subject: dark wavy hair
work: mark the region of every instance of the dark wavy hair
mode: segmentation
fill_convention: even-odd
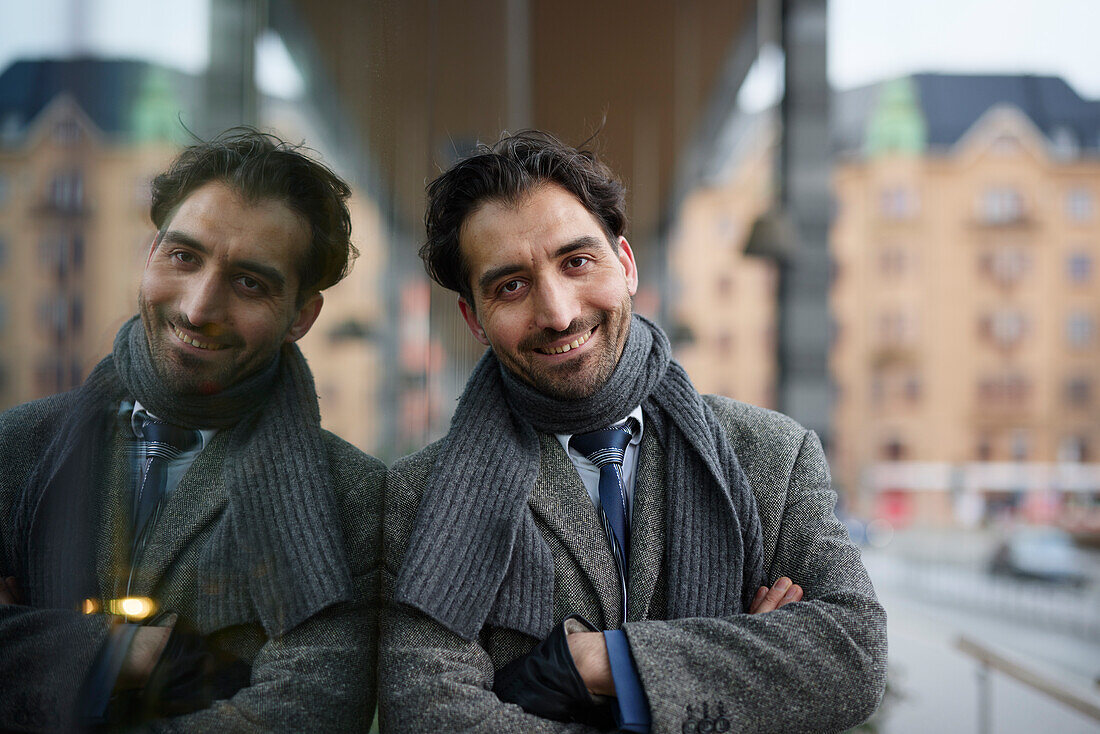
[[[461,160],[429,184],[427,191],[428,202],[425,220],[427,238],[419,252],[429,276],[442,286],[458,293],[473,307],[469,268],[462,255],[459,244],[462,227],[470,215],[486,202],[495,201],[511,205],[518,203],[526,194],[541,184],[554,183],[572,193],[599,222],[613,249],[618,250],[618,239],[626,230],[625,188],[593,152],[569,147],[548,133],[537,131],[524,131],[511,135],[506,134],[493,145],[479,144],[471,155]]]
[[[358,252],[350,241],[351,220],[347,202],[351,192],[349,186],[329,168],[306,154],[306,149],[249,127],[234,127],[211,140],[186,147],[166,171],[152,181],[151,219],[159,231],[163,230],[178,207],[195,190],[212,181],[225,182],[249,201],[272,198],[283,202],[307,223],[311,234],[311,242],[299,270],[299,303],[307,294],[329,288],[346,276]]]

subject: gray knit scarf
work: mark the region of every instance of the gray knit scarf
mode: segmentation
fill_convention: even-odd
[[[28,545],[33,549],[24,560],[50,600],[61,607],[74,596],[95,588],[88,578],[89,547],[77,553],[74,545],[88,542],[72,529],[88,522],[73,513],[96,504],[90,499],[95,457],[101,454],[110,424],[109,418],[123,397],[135,398],[158,418],[189,427],[221,427],[229,432],[223,471],[229,499],[222,535],[214,539],[217,552],[205,554],[198,575],[219,574],[235,569],[269,636],[281,635],[326,606],[352,598],[352,584],[321,430],[315,388],[308,366],[296,345],[286,345],[268,368],[215,395],[186,398],[173,394],[158,378],[140,320],[135,316],[117,332],[112,355],[101,362],[78,391],[75,408],[56,432],[25,492]],[[226,595],[200,595],[202,603],[214,606],[210,616],[220,618],[217,605],[231,603]]]
[[[554,571],[552,557],[526,504],[538,471],[540,449],[537,433],[578,433],[599,429],[625,417],[639,403],[666,453],[668,485],[665,550],[670,618],[723,616],[745,611],[763,578],[761,528],[754,496],[719,421],[672,357],[667,336],[652,322],[635,314],[620,361],[606,383],[591,399],[565,401],[546,397],[510,374],[488,350],[469,378],[430,476],[395,589],[395,600],[417,608],[465,639],[474,640],[484,624],[511,628],[542,639],[553,625]]]

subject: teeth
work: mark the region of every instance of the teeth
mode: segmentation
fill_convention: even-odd
[[[592,331],[590,330],[582,336],[567,344],[557,347],[547,348],[541,351],[548,354],[562,354],[578,347],[582,345],[590,338]]]
[[[218,350],[223,347],[220,345],[215,345],[201,342],[190,337],[174,327],[173,328],[175,335],[182,341],[188,344],[204,350]]]

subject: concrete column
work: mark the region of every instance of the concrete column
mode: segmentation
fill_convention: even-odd
[[[819,433],[826,445],[830,431],[831,392],[827,361],[831,329],[828,309],[829,263],[827,241],[830,213],[829,87],[826,72],[826,0],[784,0],[782,7],[782,43],[785,56],[785,93],[782,104],[781,191],[782,206],[797,235],[795,254],[782,266],[780,284],[778,408]]]
[[[254,125],[257,121],[257,92],[255,84],[255,40],[266,23],[266,2],[262,0],[210,0],[210,60],[204,83],[204,115],[198,126],[200,135],[210,136],[237,125]]]

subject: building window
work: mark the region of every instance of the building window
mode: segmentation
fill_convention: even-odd
[[[1086,408],[1090,406],[1092,399],[1092,384],[1090,379],[1085,376],[1074,376],[1066,380],[1064,387],[1064,398],[1068,408]]]
[[[879,254],[879,270],[884,277],[902,277],[912,268],[912,258],[908,249],[901,246],[892,245],[883,247]]]
[[[1066,339],[1073,348],[1083,348],[1091,345],[1095,334],[1095,322],[1090,313],[1078,311],[1070,314],[1066,320]]]
[[[1068,218],[1074,222],[1087,222],[1092,219],[1094,212],[1094,199],[1090,190],[1085,188],[1076,188],[1069,191],[1066,197],[1066,210]]]
[[[66,146],[74,144],[80,141],[82,134],[81,128],[75,119],[71,117],[65,117],[54,124],[52,132],[54,141],[60,145]]]
[[[982,318],[981,329],[982,336],[993,341],[1002,348],[1010,348],[1019,343],[1025,335],[1027,330],[1027,320],[1024,314],[1018,310],[1005,308],[996,310]]]
[[[84,191],[82,174],[78,171],[70,171],[55,175],[48,186],[47,197],[49,204],[60,211],[79,211],[83,206],[83,197]]]
[[[905,459],[907,452],[906,447],[902,440],[896,436],[889,439],[882,447],[882,458],[888,461],[900,461]]]
[[[991,436],[983,432],[978,438],[975,449],[975,457],[977,461],[991,461],[993,453]]]
[[[1012,460],[1017,461],[1027,461],[1031,452],[1031,432],[1027,429],[1019,428],[1012,431],[1010,439],[1010,452]]]
[[[914,343],[917,338],[917,320],[915,314],[902,310],[894,310],[880,314],[878,322],[878,334],[880,342],[890,345],[902,345]]]
[[[1070,282],[1076,284],[1084,284],[1090,281],[1093,267],[1092,257],[1087,253],[1078,252],[1068,256],[1066,262],[1066,267],[1067,277]]]
[[[981,270],[1002,285],[1011,285],[1020,280],[1031,268],[1031,255],[1022,248],[1006,246],[984,253],[981,258]]]
[[[44,270],[53,273],[58,280],[63,280],[71,273],[79,273],[83,268],[85,257],[85,242],[82,232],[76,232],[69,236],[58,234],[46,235],[39,243],[39,261]]]
[[[916,217],[919,209],[919,202],[916,192],[910,188],[902,186],[885,187],[880,193],[880,213],[883,218],[890,220],[904,220]]]
[[[1059,443],[1057,458],[1059,462],[1081,463],[1089,461],[1089,446],[1086,438],[1079,435],[1071,435],[1063,438]]]
[[[1003,186],[988,188],[983,194],[980,201],[980,220],[987,224],[1007,224],[1020,221],[1024,214],[1024,203],[1022,195],[1014,188]]]
[[[1031,395],[1031,381],[1026,375],[1014,372],[1004,372],[999,374],[988,376],[980,380],[978,387],[979,397],[983,403],[1000,405],[1006,407],[1017,407],[1026,402]]]

